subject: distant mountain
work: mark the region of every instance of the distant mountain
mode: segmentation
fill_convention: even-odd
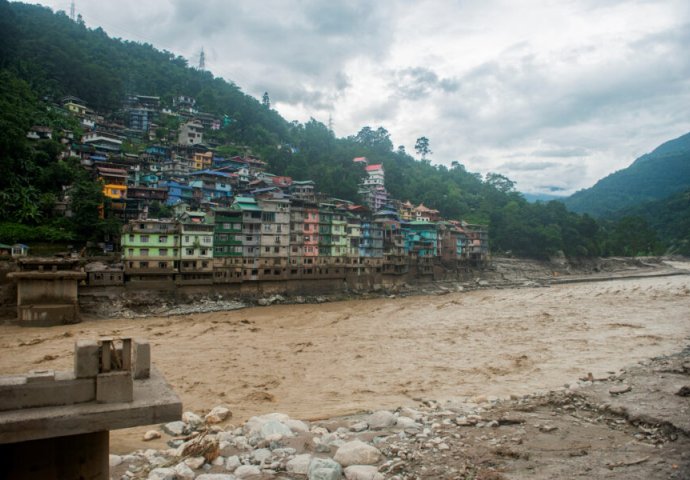
[[[538,201],[547,202],[554,200],[564,200],[565,197],[563,195],[545,194],[538,194],[522,193],[523,197],[530,203],[534,203]]]
[[[591,188],[579,191],[563,201],[572,212],[585,213],[598,217],[611,216],[623,209],[655,200],[661,200],[690,187],[690,132],[680,137],[663,144],[650,153],[640,157],[625,169],[616,172],[602,179]]]

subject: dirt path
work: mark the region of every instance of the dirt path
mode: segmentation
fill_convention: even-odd
[[[589,373],[602,377],[636,361],[676,351],[687,345],[690,334],[690,275],[508,290],[484,290],[435,296],[351,301],[317,305],[286,305],[179,317],[94,321],[60,328],[38,329],[0,326],[0,374],[18,373],[37,368],[72,369],[72,345],[76,338],[93,338],[104,335],[146,337],[153,343],[153,360],[182,398],[186,409],[202,412],[219,403],[229,403],[238,422],[256,414],[279,411],[296,418],[313,419],[345,414],[365,409],[388,408],[415,403],[413,399],[465,399],[480,395],[504,397],[554,389]],[[140,429],[113,433],[113,451],[130,451],[140,446]]]

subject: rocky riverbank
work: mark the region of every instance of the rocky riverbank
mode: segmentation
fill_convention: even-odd
[[[123,480],[138,479],[169,480],[180,479],[215,480],[251,479],[367,480],[390,479],[550,479],[555,478],[690,479],[690,348],[674,355],[652,359],[600,379],[589,373],[578,381],[543,395],[514,396],[506,399],[478,397],[471,403],[444,403],[418,398],[417,405],[311,422],[298,421],[278,413],[256,416],[239,425],[233,423],[231,410],[221,405],[204,416],[187,411],[181,420],[145,433],[146,440],[164,436],[170,448],[139,450],[128,455],[111,455],[111,477]]]
[[[142,294],[136,291],[130,291],[117,295],[103,295],[82,301],[82,312],[89,317],[100,318],[141,318],[153,316],[165,316],[184,315],[235,310],[253,306],[266,306],[282,304],[317,304],[338,301],[404,297],[415,295],[442,295],[454,292],[471,291],[484,288],[525,288],[544,287],[561,283],[616,279],[630,277],[659,276],[679,274],[688,274],[686,269],[673,267],[669,258],[655,257],[633,258],[605,258],[570,260],[560,257],[545,261],[497,257],[482,268],[467,272],[465,280],[439,281],[427,281],[415,283],[403,283],[387,287],[355,288],[344,287],[342,292],[332,294],[306,295],[275,294],[271,295],[246,295],[242,297],[232,297],[219,293],[200,293],[185,295],[167,295],[153,296],[149,293]]]

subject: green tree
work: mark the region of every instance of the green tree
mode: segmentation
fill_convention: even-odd
[[[428,138],[423,136],[417,139],[414,147],[417,154],[420,155],[422,160],[426,160],[426,157],[429,156],[432,152],[430,148],[430,143]]]

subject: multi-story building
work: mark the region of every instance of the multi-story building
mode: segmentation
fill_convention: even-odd
[[[227,208],[216,210],[215,215],[214,244],[214,257],[218,258],[231,257],[242,257],[243,251],[243,244],[242,240],[243,234],[243,227],[242,210]]]
[[[204,223],[198,215],[193,216],[185,214],[181,216],[180,237],[180,266],[177,280],[186,283],[212,283],[213,265],[214,224]]]
[[[318,239],[319,257],[331,257],[333,253],[332,223],[334,206],[329,204],[319,204],[318,221],[319,228]]]
[[[180,225],[171,220],[147,219],[149,220],[133,220],[123,226],[123,231],[121,237],[121,244],[125,275],[127,281],[173,281],[179,267],[180,243]]]
[[[194,145],[198,144],[203,143],[203,127],[201,123],[197,121],[190,121],[181,125],[178,137],[178,145]]]
[[[407,254],[413,257],[433,257],[437,256],[437,245],[438,238],[436,224],[432,222],[418,221],[414,221],[403,224],[402,229],[405,236],[405,250]]]
[[[304,236],[305,206],[304,202],[297,200],[293,200],[290,209],[290,238],[289,249],[290,265],[301,265],[304,254]]]
[[[347,224],[346,227],[346,236],[348,243],[347,255],[350,259],[350,263],[359,258],[359,247],[361,243],[362,235],[362,227],[361,229],[362,222],[361,218],[357,215],[353,213],[349,213],[346,217]]]
[[[243,267],[243,245],[242,241],[243,237],[242,211],[236,208],[216,209],[215,216],[214,245],[214,258],[213,262],[214,274],[214,283],[236,283],[242,281]]]
[[[304,246],[303,250],[304,256],[310,258],[319,256],[319,207],[314,203],[308,202],[304,208],[304,225],[303,230]]]
[[[261,238],[260,245],[261,247],[260,256],[277,259],[284,259],[286,264],[290,239],[290,203],[288,199],[284,198],[267,198],[265,199],[259,199],[258,203],[261,209]]]
[[[347,235],[347,223],[346,210],[343,208],[335,208],[332,217],[331,230],[332,240],[331,255],[336,258],[337,256],[336,263],[340,263],[340,257],[346,257],[349,250],[349,243]]]
[[[292,181],[292,183],[289,187],[289,192],[294,198],[315,202],[315,183],[309,179],[305,181]]]
[[[219,203],[219,204],[229,206],[232,199],[231,175],[228,173],[209,170],[203,170],[194,172],[189,175],[189,186],[196,191],[198,191],[197,196],[201,201]]]
[[[246,259],[258,258],[260,255],[262,214],[261,208],[253,197],[236,197],[233,206],[237,209],[242,212],[242,256]]]
[[[364,167],[367,175],[363,180],[358,191],[369,208],[374,212],[378,211],[386,205],[388,201],[388,194],[385,188],[384,181],[384,170],[382,164],[375,164]]]
[[[206,170],[211,168],[213,163],[213,154],[210,150],[205,152],[193,152],[192,169],[195,170]]]

